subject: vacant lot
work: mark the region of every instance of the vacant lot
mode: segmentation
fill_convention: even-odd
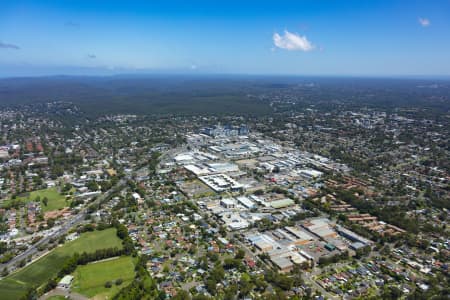
[[[180,187],[181,191],[189,197],[198,198],[214,195],[215,194],[213,190],[209,188],[209,187],[200,181],[196,179],[192,181],[186,181],[180,184],[179,188]]]
[[[99,249],[114,247],[122,248],[121,240],[117,237],[115,228],[111,228],[103,231],[96,231],[82,234],[79,238],[62,246],[57,248],[42,258],[32,264],[0,281],[0,299],[19,299],[25,293],[27,289],[33,286],[38,287],[46,283],[51,278],[56,275],[66,259],[77,252],[82,253],[83,251],[88,252],[93,252]]]
[[[74,281],[72,285],[72,289],[73,291],[84,295],[90,298],[95,296],[95,299],[110,299],[124,286],[128,285],[134,279],[134,263],[132,258],[127,256],[99,262],[77,267],[76,271],[74,273]],[[105,288],[105,283],[109,281],[112,283],[112,288]],[[115,282],[118,278],[123,280],[121,285],[116,285]]]

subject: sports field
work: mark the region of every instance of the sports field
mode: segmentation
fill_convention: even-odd
[[[74,274],[74,280],[72,286],[73,291],[86,296],[90,298],[94,297],[96,299],[110,299],[123,287],[129,284],[134,279],[134,265],[133,258],[127,256],[122,257],[89,264],[82,266],[78,266]],[[112,288],[106,288],[104,284],[108,281],[112,283]],[[123,280],[122,284],[116,286],[115,281],[119,278]]]
[[[115,227],[101,231],[95,231],[82,234],[78,239],[67,243],[62,246],[55,249],[45,256],[32,264],[0,281],[0,299],[19,299],[26,291],[29,287],[34,286],[38,287],[44,284],[51,278],[56,275],[66,259],[77,252],[81,253],[84,251],[89,253],[101,249],[113,247],[122,248],[121,240],[117,237]]]

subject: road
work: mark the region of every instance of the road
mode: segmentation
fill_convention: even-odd
[[[60,296],[67,297],[67,299],[76,300],[86,300],[89,298],[87,297],[82,295],[74,292],[72,292],[68,289],[60,288],[55,288],[55,289],[39,297],[39,300],[45,300],[53,296]]]
[[[321,286],[312,278],[314,276],[309,272],[303,272],[302,274],[302,278],[306,284],[313,287],[313,289],[320,291],[321,294],[327,298],[325,299],[340,299],[340,297],[332,294],[327,291]]]
[[[320,291],[322,295],[329,299],[341,299],[337,296],[332,294],[327,291],[322,287],[312,278],[313,274],[309,272],[302,272],[302,278],[307,285],[313,287],[314,290]],[[265,270],[269,270],[274,269],[268,264],[262,260],[256,255],[255,255],[251,249],[249,249],[247,245],[239,240],[240,239],[235,238],[236,243],[245,251],[247,256],[251,257],[255,262],[259,261],[262,265]],[[218,225],[214,218],[206,211],[200,211],[200,214],[205,218],[207,218],[215,223],[216,227]],[[236,232],[227,232],[226,239],[231,240]]]
[[[106,192],[98,197],[98,198],[91,203],[85,207],[75,216],[69,220],[64,224],[54,233],[50,235],[44,237],[29,248],[6,263],[0,265],[1,270],[6,267],[10,270],[14,268],[15,264],[25,259],[26,260],[28,256],[33,255],[39,252],[38,247],[47,243],[52,239],[56,239],[65,234],[72,228],[78,225],[85,219],[87,212],[88,206],[93,204],[95,205],[100,203],[104,200],[108,198],[112,193],[121,187],[126,183],[126,179],[121,179],[116,185]]]

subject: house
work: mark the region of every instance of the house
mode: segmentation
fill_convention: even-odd
[[[139,194],[135,192],[132,194],[132,196],[135,201],[139,201],[141,198]]]

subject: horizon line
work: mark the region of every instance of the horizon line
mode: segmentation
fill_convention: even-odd
[[[431,75],[425,74],[415,74],[411,75],[401,74],[301,74],[279,73],[258,73],[208,72],[180,72],[152,71],[154,72],[131,73],[127,72],[107,74],[81,74],[59,73],[28,75],[2,75],[0,74],[0,80],[9,79],[30,79],[66,77],[67,78],[87,78],[91,77],[95,78],[108,77],[159,77],[170,76],[203,77],[267,77],[272,77],[279,78],[283,77],[290,78],[343,78],[380,79],[418,79],[441,80],[450,80],[450,74],[435,74]]]

